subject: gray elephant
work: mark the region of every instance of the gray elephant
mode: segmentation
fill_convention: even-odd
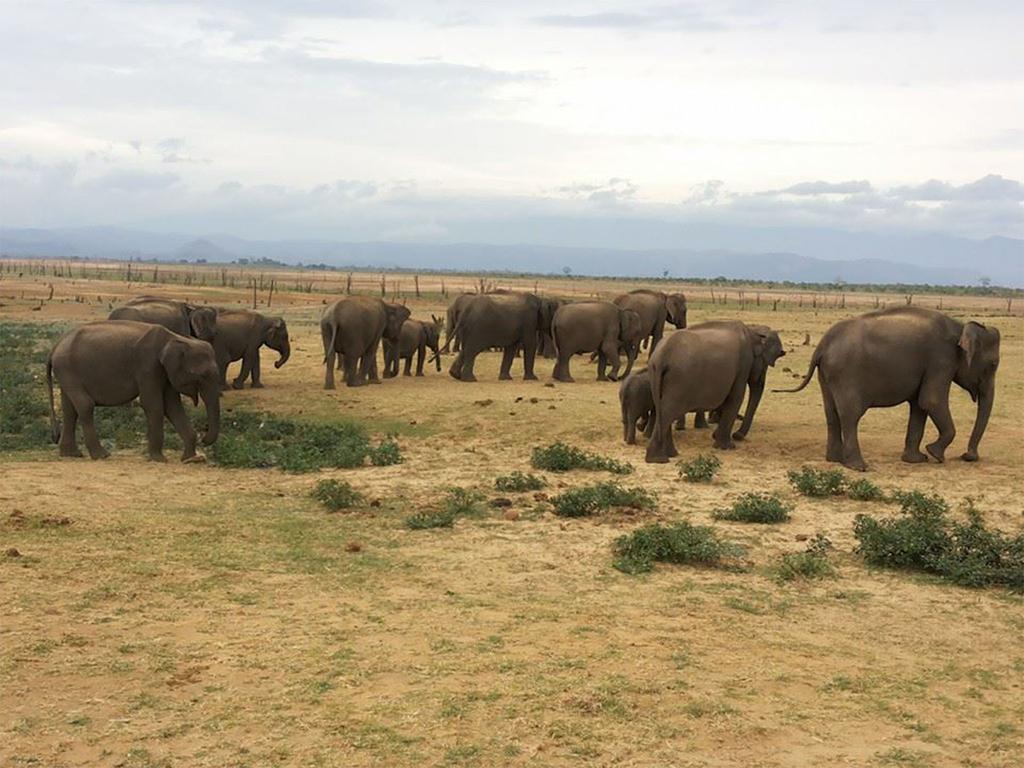
[[[140,296],[113,310],[107,318],[113,320],[130,320],[157,324],[183,336],[190,336],[212,343],[217,333],[217,310],[211,307],[199,306],[174,300],[151,296]]]
[[[458,353],[461,349],[461,342],[455,335],[455,329],[458,323],[459,318],[462,312],[471,300],[481,294],[473,293],[461,293],[452,300],[446,311],[445,331],[446,339],[445,348]]]
[[[496,347],[504,349],[499,378],[503,380],[511,379],[510,368],[516,354],[522,350],[525,380],[535,380],[534,365],[538,341],[538,333],[550,333],[553,314],[557,305],[553,300],[540,298],[530,293],[506,293],[502,294],[483,294],[472,297],[462,310],[452,335],[446,342],[444,352],[448,351],[448,342],[455,338],[461,340],[461,348],[449,370],[450,376],[462,381],[477,381],[473,371],[476,358],[483,351]]]
[[[232,384],[235,389],[241,389],[246,379],[251,377],[251,388],[262,388],[260,364],[260,348],[264,345],[278,352],[279,356],[273,366],[279,369],[290,357],[290,342],[286,323],[282,317],[268,317],[249,309],[230,309],[220,308],[217,315],[218,321],[217,332],[213,345],[219,367],[222,390],[227,388],[227,370],[231,362],[242,360],[242,368]]]
[[[413,354],[417,356],[416,377],[422,377],[427,348],[434,353],[431,360],[436,363],[436,371],[441,372],[440,353],[440,330],[442,326],[442,320],[432,315],[430,322],[409,319],[403,323],[397,343],[384,338],[385,377],[398,377],[399,361],[404,359],[404,375],[410,377]]]
[[[619,390],[619,396],[623,427],[623,437],[627,444],[635,444],[637,429],[641,430],[648,439],[652,436],[655,424],[653,395],[651,389],[651,380],[649,370],[644,368],[634,371],[622,380]]]
[[[934,310],[906,307],[876,311],[836,323],[825,334],[815,349],[805,378],[797,388],[779,392],[797,392],[806,387],[817,368],[827,424],[826,459],[857,470],[867,469],[858,442],[858,423],[868,408],[909,404],[909,417],[902,460],[911,463],[927,462],[928,457],[919,449],[928,417],[938,429],[938,438],[925,449],[940,463],[956,433],[949,407],[949,392],[953,382],[968,392],[977,405],[976,419],[962,460],[978,461],[978,446],[987,426],[994,401],[996,373],[999,365],[1000,331],[973,321],[963,323]]]
[[[553,315],[552,331],[557,357],[552,376],[556,381],[573,382],[569,367],[571,357],[576,354],[598,352],[598,381],[609,380],[604,371],[607,364],[611,364],[611,380],[618,380],[620,365],[620,348],[625,351],[627,362],[624,376],[629,376],[642,338],[641,320],[637,313],[606,301],[588,301],[561,305]]]
[[[642,339],[650,339],[649,354],[653,355],[657,345],[663,337],[666,320],[681,329],[687,327],[687,306],[685,296],[680,293],[668,294],[647,289],[638,289],[614,298],[614,303],[623,308],[635,311],[641,317]]]
[[[164,417],[171,421],[184,444],[182,461],[196,460],[196,436],[179,397],[183,393],[197,403],[201,396],[207,409],[208,425],[202,443],[209,445],[216,441],[219,433],[219,375],[213,350],[209,343],[176,334],[159,325],[125,320],[91,322],[68,332],[57,342],[48,359],[46,370],[53,441],[59,443],[60,456],[81,457],[75,438],[76,424],[81,422],[87,449],[92,459],[106,458],[109,454],[100,443],[93,420],[94,407],[125,405],[137,397],[147,417],[148,456],[151,460],[163,461]],[[53,377],[60,383],[63,429],[58,425],[54,406]]]
[[[377,368],[377,352],[383,337],[393,342],[398,340],[402,325],[410,316],[410,310],[404,306],[386,303],[377,297],[353,296],[332,302],[323,311],[320,322],[326,369],[325,380],[325,389],[335,389],[334,370],[336,356],[342,355],[341,363],[344,367],[344,381],[348,387],[360,386],[368,382],[380,383]]]
[[[714,444],[721,449],[733,449],[733,429],[757,355],[761,355],[770,336],[737,320],[705,323],[676,332],[666,339],[651,357],[650,364],[651,386],[656,412],[655,430],[647,449],[646,461],[650,463],[664,463],[678,454],[672,436],[672,424],[686,413],[701,410],[720,410],[720,420],[714,432]]]

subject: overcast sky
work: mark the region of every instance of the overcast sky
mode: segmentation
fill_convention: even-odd
[[[108,224],[257,236],[325,236],[441,240],[454,235],[451,221],[537,216],[622,217],[950,232],[972,236],[1024,236],[1024,3],[1019,0],[677,2],[608,1],[416,2],[402,0],[0,1],[0,225],[9,226]]]

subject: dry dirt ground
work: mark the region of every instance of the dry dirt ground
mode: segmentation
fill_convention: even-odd
[[[376,434],[398,431],[405,464],[304,474],[148,462],[124,449],[103,462],[58,459],[53,451],[0,455],[0,549],[17,548],[22,557],[0,559],[0,765],[83,766],[793,766],[1019,766],[1024,764],[1024,601],[1001,590],[964,590],[911,574],[870,569],[855,555],[851,526],[856,513],[893,514],[891,504],[798,498],[786,482],[786,471],[807,464],[823,468],[824,422],[816,384],[797,395],[767,394],[748,442],[728,453],[713,485],[681,483],[675,466],[643,464],[642,448],[621,441],[616,385],[591,381],[595,369],[580,358],[572,363],[578,384],[548,387],[551,361],[538,361],[539,382],[496,382],[498,354],[480,360],[478,384],[463,384],[438,374],[325,393],[316,318],[325,295],[282,292],[273,304],[287,319],[293,340],[292,360],[279,371],[264,363],[266,389],[227,393],[225,405],[314,420],[358,418]],[[978,464],[901,464],[905,409],[872,411],[861,426],[864,453],[879,486],[940,492],[955,505],[972,496],[988,524],[1016,533],[1023,524],[1020,414],[1024,405],[1024,325],[997,301],[974,311],[1003,330],[997,403]],[[493,491],[494,476],[528,468],[531,447],[558,439],[635,464],[627,483],[658,492],[658,512],[565,521],[530,494],[516,495],[511,516],[499,509],[446,530],[406,531],[404,516],[435,504],[452,484]],[[611,568],[611,541],[651,518],[711,523],[710,512],[749,490],[776,491],[795,504],[792,522],[768,527],[714,522],[723,536],[747,545],[751,568],[743,573],[659,565],[649,575],[628,576]],[[104,317],[111,301],[144,291],[181,295],[181,287],[4,276],[0,284],[0,321],[74,322]],[[690,322],[735,315],[776,326],[790,353],[771,374],[774,386],[795,382],[822,331],[854,309],[737,307],[694,303]],[[776,581],[770,567],[818,531],[836,544],[837,578],[798,583]],[[307,493],[323,477],[344,478],[381,505],[329,515]],[[953,388],[958,456],[974,418],[968,394]],[[245,288],[190,288],[189,295],[217,303],[246,303]],[[678,438],[682,459],[710,450],[709,432],[688,431]],[[573,472],[561,477],[547,472],[551,492],[608,477],[603,473]],[[418,318],[444,309],[437,297],[409,302]]]

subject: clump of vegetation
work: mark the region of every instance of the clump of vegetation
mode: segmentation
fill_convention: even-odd
[[[641,487],[625,488],[613,481],[609,481],[567,491],[551,499],[555,514],[564,517],[577,517],[588,516],[613,507],[626,507],[642,510],[653,509],[656,504],[656,496]]]
[[[63,331],[62,327],[42,324],[0,322],[0,349],[4,350],[0,358],[0,450],[27,450],[48,447],[51,443],[49,416],[49,405],[46,392],[45,364],[50,350]]]
[[[805,465],[798,471],[789,471],[787,475],[791,484],[804,496],[820,498],[831,496],[840,495],[845,491],[846,479],[842,472],[836,469],[816,470]]]
[[[585,451],[577,447],[560,442],[557,442],[545,447],[539,446],[534,448],[531,457],[531,463],[533,468],[557,472],[563,472],[575,469],[606,471],[616,474],[624,475],[632,473],[634,469],[632,465]]]
[[[722,464],[721,460],[713,454],[700,454],[689,462],[679,462],[679,474],[688,482],[699,483],[710,483]]]
[[[376,447],[369,449],[369,456],[371,463],[375,466],[388,466],[398,464],[403,462],[399,445],[395,435],[388,435]]]
[[[779,580],[790,581],[797,579],[816,579],[835,576],[835,569],[829,559],[829,552],[832,548],[831,541],[819,532],[809,543],[805,550],[801,552],[785,554],[776,570]]]
[[[869,480],[862,478],[848,483],[846,490],[847,496],[853,500],[862,501],[881,501],[885,499],[885,494],[881,488]]]
[[[716,519],[729,521],[765,524],[787,522],[790,518],[790,508],[777,496],[773,494],[747,493],[739,497],[729,509],[715,510],[711,516]]]
[[[409,529],[416,530],[447,527],[452,527],[456,519],[460,517],[477,517],[485,513],[482,504],[485,497],[480,492],[459,487],[450,487],[447,492],[446,496],[439,509],[420,511],[406,518],[405,524]]]
[[[356,506],[362,503],[364,499],[363,495],[354,489],[348,482],[334,479],[326,479],[318,482],[311,493],[312,497],[322,503],[329,511],[334,512]]]
[[[858,549],[868,563],[885,567],[921,571],[937,575],[955,584],[968,587],[999,585],[1018,591],[1024,591],[1024,533],[1009,537],[996,530],[988,529],[972,502],[968,501],[965,510],[967,522],[960,522],[949,517],[949,505],[939,496],[913,492],[897,494],[901,505],[901,516],[893,519],[881,520],[861,514],[855,519],[854,534],[858,541]]]
[[[714,529],[707,526],[695,526],[683,520],[667,526],[657,523],[638,528],[630,534],[617,539],[613,546],[615,568],[626,573],[635,574],[651,571],[655,562],[699,565],[709,567],[729,567],[735,559],[743,555],[744,549],[739,545],[719,539]]]
[[[495,480],[495,486],[497,490],[507,492],[517,492],[536,491],[546,487],[546,481],[542,478],[531,473],[525,474],[520,471],[515,471],[508,475],[499,476]]]

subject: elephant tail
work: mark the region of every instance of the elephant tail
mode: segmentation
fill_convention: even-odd
[[[439,354],[448,354],[450,351],[450,346],[453,340],[458,339],[461,333],[464,315],[460,314],[458,321],[447,331],[445,345],[435,357],[439,356]],[[433,363],[433,358],[429,361]],[[449,317],[449,325],[450,323],[450,315]]]
[[[816,349],[810,362],[808,370],[800,384],[796,388],[790,389],[773,389],[772,393],[795,393],[804,389],[808,384],[812,378],[815,370],[818,366],[820,358],[819,351]]]
[[[323,364],[327,364],[328,355],[330,350],[334,350],[339,329],[339,324],[336,322],[332,322],[330,339],[328,340],[326,334],[323,334],[323,339],[325,343]]]
[[[46,375],[49,399],[50,413],[51,439],[54,444],[58,443],[60,439],[61,429],[56,417],[53,386],[52,357],[48,356],[46,366]]]

